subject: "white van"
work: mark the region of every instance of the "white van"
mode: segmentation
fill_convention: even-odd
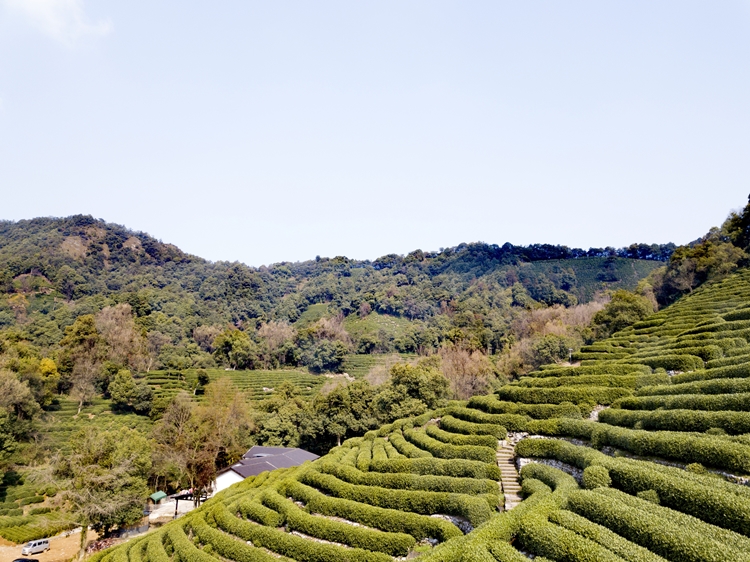
[[[31,555],[41,553],[46,551],[50,549],[49,540],[47,539],[40,539],[38,540],[30,541],[23,547],[22,551],[22,555]]]

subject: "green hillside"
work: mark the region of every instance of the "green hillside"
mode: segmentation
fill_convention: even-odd
[[[77,318],[119,305],[128,307],[148,343],[150,368],[181,370],[193,368],[259,368],[298,367],[321,371],[340,371],[342,356],[351,353],[408,353],[437,348],[447,339],[462,338],[496,354],[507,343],[513,310],[589,301],[597,291],[622,288],[633,289],[642,278],[670,258],[674,244],[583,250],[551,245],[514,246],[479,243],[465,244],[435,252],[414,251],[405,256],[389,255],[373,260],[353,260],[341,256],[294,263],[285,262],[257,268],[234,262],[209,262],[142,233],[84,215],[62,218],[41,218],[17,222],[0,221],[0,330],[24,338],[52,356],[67,329]],[[218,333],[236,328],[248,337],[248,350],[235,365],[211,345]],[[348,335],[320,327],[321,320],[343,317]]]
[[[750,561],[750,420],[750,270],[745,269],[716,282],[710,282],[643,321],[581,350],[575,367],[547,366],[499,389],[495,394],[448,405],[415,418],[403,419],[345,443],[317,461],[296,468],[265,473],[222,492],[199,509],[157,531],[96,556],[99,561],[268,561],[282,559],[313,561],[387,561],[417,554],[425,561],[584,561]]]

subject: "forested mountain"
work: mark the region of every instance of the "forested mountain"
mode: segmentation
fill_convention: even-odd
[[[611,248],[583,250],[551,245],[520,246],[473,243],[431,253],[418,250],[405,256],[388,255],[369,262],[337,257],[251,268],[236,262],[209,262],[137,232],[84,215],[61,219],[45,218],[0,224],[0,329],[11,329],[40,347],[54,347],[76,318],[119,304],[129,305],[147,339],[153,367],[178,368],[215,366],[213,338],[231,326],[248,336],[247,351],[236,366],[313,365],[321,340],[335,340],[314,329],[300,336],[279,327],[286,324],[304,327],[320,317],[365,318],[371,313],[404,319],[400,333],[353,329],[359,335],[344,342],[347,352],[409,352],[437,347],[446,339],[467,341],[474,347],[498,353],[508,341],[512,309],[531,309],[555,305],[568,306],[591,300],[597,291],[620,288],[633,289],[640,280],[669,257],[675,246],[636,244],[624,250]],[[343,351],[326,344],[320,369],[336,368],[335,356]],[[297,345],[285,351],[269,350],[269,338],[273,347],[295,338]]]

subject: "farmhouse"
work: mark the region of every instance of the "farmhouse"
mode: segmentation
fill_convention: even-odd
[[[214,494],[248,477],[257,475],[263,472],[283,468],[298,466],[305,462],[317,459],[319,456],[298,448],[272,447],[254,446],[244,454],[240,461],[218,473],[213,488]]]

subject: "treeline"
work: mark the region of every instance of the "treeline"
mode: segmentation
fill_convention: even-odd
[[[464,244],[433,253],[416,251],[404,256],[391,255],[369,262],[337,257],[253,268],[234,262],[210,263],[145,235],[83,215],[60,219],[44,218],[27,221],[0,223],[0,329],[52,353],[77,318],[121,305],[129,305],[148,346],[151,368],[184,369],[225,365],[240,368],[266,368],[285,365],[307,367],[314,371],[337,371],[345,353],[429,352],[449,343],[496,354],[513,343],[511,324],[519,311],[555,306],[569,307],[590,300],[595,292],[606,289],[632,288],[671,251],[672,245],[636,245],[620,250],[609,248],[586,251],[551,245],[515,246],[510,245]],[[382,330],[377,317],[399,318],[398,330]],[[343,328],[319,323],[322,317],[347,321]],[[218,355],[213,344],[217,336],[228,330],[221,349]],[[353,319],[366,324],[364,329],[351,330]],[[317,307],[324,307],[322,314],[310,314]]]
[[[661,305],[668,305],[708,281],[723,277],[739,268],[750,265],[750,202],[740,212],[731,212],[721,227],[713,227],[706,235],[691,243],[674,249],[665,268],[656,269],[649,278],[645,288]]]

